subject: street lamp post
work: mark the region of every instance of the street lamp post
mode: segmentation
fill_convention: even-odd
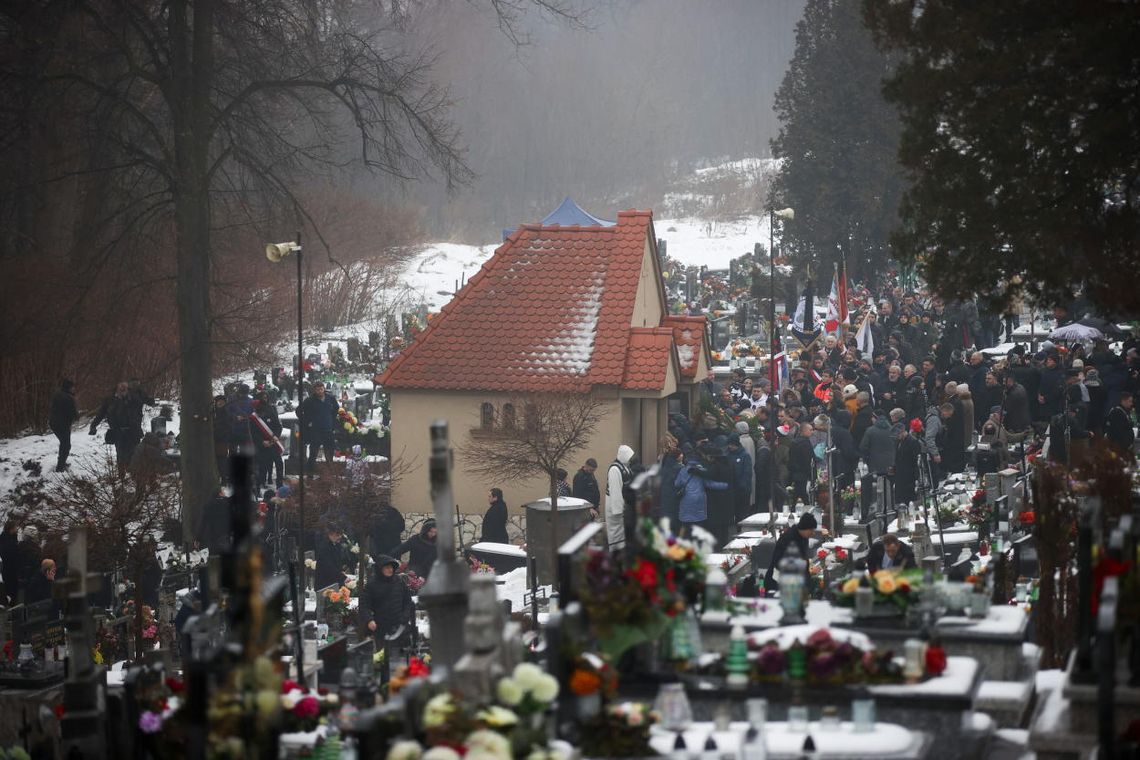
[[[298,354],[295,369],[298,405],[297,409],[298,451],[294,452],[291,445],[291,454],[297,455],[299,476],[298,483],[298,509],[300,521],[300,534],[298,543],[300,555],[304,556],[307,532],[305,528],[305,453],[304,430],[299,411],[302,399],[304,378],[303,327],[302,255],[301,234],[299,231],[295,241],[266,245],[266,256],[272,263],[278,263],[293,253],[297,264],[297,334]]]
[[[772,431],[771,441],[772,445],[772,464],[769,478],[771,491],[769,512],[773,520],[777,506],[778,481],[775,464],[775,450],[779,443],[776,431],[778,418],[776,355],[781,351],[781,343],[776,321],[775,288],[774,226],[776,218],[792,220],[796,212],[790,207],[777,211],[770,207],[769,249],[770,265],[770,302],[769,315],[770,319],[769,390],[768,402],[769,414],[769,425]]]

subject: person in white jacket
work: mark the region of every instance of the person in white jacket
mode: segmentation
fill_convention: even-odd
[[[625,542],[625,530],[624,517],[625,503],[622,489],[629,481],[632,475],[629,463],[635,452],[630,446],[623,444],[618,447],[616,459],[610,465],[607,473],[604,517],[606,525],[608,544],[611,550],[623,547]]]

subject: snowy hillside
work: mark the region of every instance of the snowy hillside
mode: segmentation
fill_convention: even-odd
[[[727,221],[713,221],[721,216],[654,218],[656,236],[666,241],[668,254],[686,266],[707,266],[713,269],[727,268],[730,260],[751,251],[758,241],[768,246],[768,217],[746,215]],[[437,311],[449,300],[456,287],[472,277],[494,252],[499,241],[477,245],[446,243],[429,244],[408,262],[399,284],[409,298],[400,300],[425,303],[430,311]],[[9,496],[16,484],[28,476],[22,467],[24,462],[39,462],[45,477],[51,478],[57,444],[53,435],[29,435],[0,441],[0,512],[7,511]],[[707,188],[728,176],[736,186],[752,188],[759,177],[773,168],[771,162],[757,159],[745,159],[694,170],[693,188]],[[77,464],[95,457],[114,455],[114,448],[103,443],[103,426],[94,438],[86,434],[87,418],[73,435],[71,461]],[[312,351],[323,351],[329,341],[342,345],[349,336],[366,339],[368,330],[381,327],[363,323],[343,327],[323,336],[319,344],[312,343]],[[226,381],[241,379],[249,383],[253,367],[244,377],[218,378],[218,391]],[[604,217],[616,215],[617,209],[588,209]],[[282,357],[294,352],[293,342],[282,343]],[[149,407],[143,429],[149,429],[149,418],[158,411]],[[168,428],[178,432],[177,414]],[[393,294],[385,293],[384,299],[392,299]]]

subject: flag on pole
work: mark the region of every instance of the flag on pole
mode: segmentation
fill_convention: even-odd
[[[284,447],[279,439],[268,426],[266,422],[255,413],[250,413],[250,419],[261,434],[264,440],[272,442],[280,454],[284,454]]]
[[[805,347],[818,338],[820,331],[815,322],[814,307],[814,292],[810,279],[806,284],[800,301],[793,316],[792,327],[792,333],[801,344]]]
[[[838,311],[839,321],[841,325],[849,325],[848,297],[848,284],[846,274],[845,259],[840,260],[838,272]]]
[[[862,321],[856,334],[857,346],[864,357],[872,357],[874,350],[874,341],[872,332],[870,329],[869,312]]]
[[[788,361],[787,352],[781,351],[773,357],[774,372],[772,373],[775,378],[772,387],[772,393],[778,393],[790,386]]]
[[[828,334],[834,334],[838,332],[841,320],[840,316],[838,276],[837,266],[833,271],[833,279],[828,299],[827,315],[824,327],[824,331]]]

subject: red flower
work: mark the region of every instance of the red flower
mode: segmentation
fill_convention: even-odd
[[[296,703],[293,709],[294,715],[299,718],[305,719],[318,717],[320,712],[320,706],[316,697],[310,696],[306,696]]]
[[[53,706],[53,711],[57,719],[62,719],[66,711],[64,706],[61,702]]]
[[[639,559],[637,567],[634,573],[635,578],[637,579],[643,590],[648,591],[655,589],[658,583],[658,574],[656,565],[644,559]]]
[[[318,696],[325,696],[329,694],[329,690],[325,687],[318,687],[317,692]]]
[[[1035,524],[1035,513],[1032,511],[1024,511],[1019,514],[1019,519],[1021,523],[1026,524]]]
[[[667,589],[671,592],[676,591],[675,575],[675,571],[673,568],[669,568],[666,572],[665,577],[665,584]]]
[[[822,560],[826,558],[829,552],[825,549],[820,549],[817,553],[817,557]]]
[[[847,552],[840,547],[835,550],[835,554],[837,559],[842,561],[847,559]]]
[[[408,677],[426,677],[430,672],[430,668],[425,664],[421,658],[417,657],[413,657],[409,659],[408,668]]]
[[[923,432],[924,428],[922,421],[916,418],[910,421],[910,431],[917,434]]]
[[[282,683],[282,693],[286,694],[294,690],[299,690],[300,687],[298,683],[294,681],[289,679],[285,679]]]
[[[170,677],[165,679],[165,684],[170,691],[175,694],[179,694],[185,690],[185,686],[184,682],[176,678]]]

